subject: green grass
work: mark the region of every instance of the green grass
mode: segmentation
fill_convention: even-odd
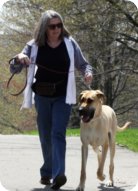
[[[123,132],[117,132],[116,138],[116,142],[117,144],[125,147],[129,149],[130,150],[137,152],[138,152],[138,128],[130,128],[132,129],[128,129]],[[67,136],[79,136],[80,134],[80,129],[67,129]],[[38,132],[34,130],[35,131],[25,132],[24,133],[24,134],[33,135],[38,135]]]
[[[67,136],[80,136],[80,129],[67,129],[67,134],[66,132]]]
[[[38,131],[37,130],[34,130],[30,131],[24,131],[24,133],[22,134],[27,135],[38,135]]]
[[[67,134],[66,132],[67,136],[79,136],[80,134],[80,129],[67,129]],[[38,135],[38,131],[37,130],[33,130],[31,131],[26,131],[22,134],[29,135]]]
[[[116,136],[116,140],[117,144],[122,145],[133,151],[138,152],[138,128],[134,129],[133,127],[132,129],[128,129],[123,132],[118,132]]]

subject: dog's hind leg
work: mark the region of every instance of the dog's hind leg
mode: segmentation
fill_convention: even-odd
[[[109,180],[106,185],[110,187],[111,186],[113,186],[113,179],[114,167],[114,163],[115,149],[115,139],[114,141],[115,138],[110,137],[109,141],[110,151],[110,158],[109,173]]]
[[[88,153],[88,145],[82,145],[82,149],[81,147],[82,153],[81,151],[82,155],[81,168],[80,182],[79,185],[76,190],[77,191],[84,191],[86,176],[86,168]]]
[[[100,159],[98,168],[97,173],[97,178],[102,181],[105,179],[105,175],[103,173],[105,161],[107,153],[108,148],[108,144],[106,142],[106,144],[102,146],[101,158]]]

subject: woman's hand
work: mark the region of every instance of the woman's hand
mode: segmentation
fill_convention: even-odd
[[[93,77],[92,73],[86,73],[84,77],[85,82],[88,86],[89,85],[92,83]]]
[[[27,65],[31,64],[31,61],[28,56],[22,53],[19,53],[16,58],[20,63]]]

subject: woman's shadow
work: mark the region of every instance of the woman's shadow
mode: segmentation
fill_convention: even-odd
[[[52,191],[54,190],[49,187],[51,186],[47,186],[43,188],[35,188],[30,191]],[[59,189],[59,191],[75,191],[75,189]]]
[[[100,186],[98,186],[97,190],[100,191],[124,191],[127,189],[123,187],[105,187],[105,184],[100,184]],[[54,191],[48,186],[47,186],[43,188],[35,188],[30,191]],[[59,191],[75,191],[75,189],[59,189]]]

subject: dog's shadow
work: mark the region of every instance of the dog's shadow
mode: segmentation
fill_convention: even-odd
[[[113,186],[115,187],[105,187],[105,184],[100,184],[100,186],[98,186],[98,191],[125,191],[126,189],[127,188],[117,187]]]
[[[126,189],[125,188],[117,187],[105,187],[105,184],[100,184],[100,186],[98,186],[98,191],[125,191]],[[48,186],[47,186],[43,188],[35,188],[30,191],[54,191]],[[57,191],[75,191],[75,189],[60,189]]]

